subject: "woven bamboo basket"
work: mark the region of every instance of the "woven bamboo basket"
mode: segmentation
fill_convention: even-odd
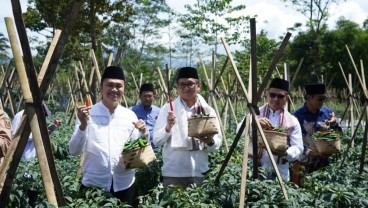
[[[272,152],[278,152],[285,151],[285,147],[287,144],[287,135],[286,133],[273,131],[267,130],[263,130],[264,133],[269,146]],[[261,137],[261,135],[258,131],[258,146],[261,148],[265,148],[265,145]]]
[[[314,140],[314,143],[317,150],[321,155],[327,156],[338,153],[340,150],[340,139],[330,139],[328,140]],[[313,152],[313,149],[312,150]]]
[[[155,154],[151,146],[152,145],[149,145],[145,147],[141,147],[134,149],[133,149],[127,152],[123,153],[123,157],[124,163],[126,169],[140,168],[145,167],[151,162],[152,162],[157,159],[156,158]]]
[[[216,126],[217,121],[216,117],[204,116],[202,117],[194,117],[188,118],[188,137],[196,137],[196,138],[208,136],[213,135],[218,133],[218,130]]]

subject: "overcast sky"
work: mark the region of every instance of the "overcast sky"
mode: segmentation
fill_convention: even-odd
[[[259,16],[256,18],[257,24],[257,29],[258,33],[262,28],[268,33],[268,37],[277,39],[280,36],[284,36],[288,28],[293,26],[295,22],[305,23],[307,18],[303,16],[290,7],[286,7],[284,3],[280,0],[233,0],[235,5],[242,3],[246,5],[245,15],[249,15],[252,16],[256,14]],[[334,28],[336,20],[341,16],[343,16],[348,19],[362,25],[363,21],[368,18],[368,0],[348,0],[341,3],[337,7],[330,10],[331,16],[329,19],[328,24],[330,29]],[[12,17],[11,0],[2,0],[2,4],[0,10],[0,32],[3,33],[8,38],[5,25],[4,17],[8,16]],[[184,4],[189,4],[195,2],[195,0],[177,1],[179,0],[167,0],[168,4],[175,10],[182,13],[185,12]],[[20,0],[22,5],[22,10],[25,11],[26,7],[26,0]]]
[[[274,38],[276,39],[280,36],[284,36],[287,31],[287,28],[291,27],[297,22],[305,23],[307,19],[302,15],[289,6],[288,8],[281,0],[233,0],[233,4],[246,4],[246,9],[244,15],[248,15],[252,16],[257,14],[257,31],[264,29],[268,34],[269,38]],[[331,16],[328,23],[330,29],[334,28],[336,22],[341,15],[348,19],[362,25],[363,21],[368,18],[368,0],[348,0],[341,3],[336,7],[330,9]],[[180,1],[174,0],[167,0],[170,7],[177,11],[182,13],[185,12],[184,4],[195,2],[195,0]]]

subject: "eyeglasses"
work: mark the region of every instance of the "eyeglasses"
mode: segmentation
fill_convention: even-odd
[[[280,99],[286,98],[284,97],[287,96],[282,94],[272,93],[270,91],[269,95],[271,98],[275,98],[276,97]]]
[[[181,89],[185,89],[187,87],[190,89],[194,88],[194,86],[199,82],[189,82],[185,83],[178,83],[178,85]]]

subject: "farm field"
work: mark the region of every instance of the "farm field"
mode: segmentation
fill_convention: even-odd
[[[340,164],[349,139],[350,130],[345,130],[345,135],[342,140],[342,152],[332,157],[332,165],[306,176],[302,187],[297,187],[292,183],[285,183],[289,199],[286,201],[276,180],[266,180],[262,172],[257,180],[252,180],[252,172],[248,168],[248,177],[246,189],[246,199],[245,203],[247,207],[368,207],[368,201],[367,160],[362,174],[358,173],[363,133],[359,132],[355,140],[355,148],[350,150],[349,157],[341,168]],[[159,158],[147,168],[137,170],[136,179],[139,207],[239,207],[243,142],[241,139],[236,149],[218,184],[214,183],[217,174],[226,155],[223,147],[219,152],[210,155],[210,170],[207,174],[203,186],[184,189],[178,188],[163,188],[159,185],[161,161],[160,153],[156,154]],[[62,187],[69,207],[125,207],[108,194],[97,188],[90,188],[79,192],[80,180],[75,179],[80,158],[70,156],[68,152],[68,144],[73,128],[67,125],[63,125],[51,135],[53,153]],[[37,159],[32,159],[20,163],[11,192],[8,207],[28,206],[28,189],[40,191],[37,203],[40,207],[50,207],[47,202],[41,180]],[[54,117],[60,117],[65,121],[70,116],[57,111],[50,120]],[[229,145],[234,137],[235,127],[227,133]]]
[[[221,132],[224,139],[220,151],[208,154],[210,170],[206,173],[202,187],[192,186],[185,189],[176,187],[164,188],[161,182],[162,152],[156,152],[157,159],[147,167],[136,170],[136,207],[147,208],[198,208],[224,208],[241,207],[244,199],[244,207],[321,208],[353,208],[368,207],[368,164],[367,139],[368,93],[364,66],[368,53],[368,18],[357,23],[341,15],[332,26],[329,19],[336,8],[347,1],[335,0],[311,1],[281,1],[285,6],[305,17],[301,22],[295,22],[276,38],[270,38],[269,32],[280,25],[268,25],[270,30],[258,29],[266,23],[245,12],[247,1],[238,5],[232,0],[200,0],[184,6],[185,12],[177,12],[164,0],[81,1],[77,0],[53,1],[27,0],[27,6],[22,9],[19,0],[11,0],[13,17],[6,17],[4,21],[5,27],[0,32],[0,106],[12,120],[17,112],[25,108],[28,116],[21,119],[22,126],[15,134],[6,154],[0,155],[1,176],[7,176],[0,194],[0,207],[51,207],[59,205],[66,207],[130,207],[97,187],[81,187],[80,165],[83,160],[81,156],[71,156],[68,144],[72,136],[78,106],[96,103],[107,97],[103,88],[104,70],[110,66],[118,68],[120,85],[108,88],[121,90],[107,95],[121,96],[113,102],[129,108],[140,101],[140,85],[147,83],[154,83],[154,92],[150,99],[154,99],[154,105],[161,106],[177,97],[183,89],[198,89],[200,94],[213,110],[219,121],[216,132]],[[268,98],[289,99],[287,107],[291,113],[301,106],[307,97],[305,84],[323,83],[327,90],[318,100],[333,110],[343,129],[340,152],[331,156],[331,165],[307,175],[302,167],[303,179],[300,187],[291,182],[285,183],[286,194],[276,179],[270,180],[261,168],[258,178],[253,177],[253,164],[251,160],[243,162],[244,139],[240,138],[227,164],[228,147],[236,143],[236,126],[249,111],[255,114]],[[32,126],[33,133],[38,151],[42,151],[42,157],[19,161],[22,145],[26,145],[28,126]],[[275,77],[288,82],[285,94],[266,93],[267,87]],[[185,67],[195,68],[195,83],[178,83],[178,69]],[[49,135],[47,127],[56,118],[62,119],[62,125]],[[45,119],[42,102],[46,103],[53,114]],[[248,165],[246,183],[241,184],[244,163]],[[205,137],[207,145],[214,146],[213,134]],[[323,120],[322,124],[328,129],[333,128],[333,122]],[[83,108],[84,120],[86,124],[89,117],[87,110]],[[246,185],[245,194],[241,194],[242,185]],[[198,102],[199,96],[193,96],[193,101]],[[352,134],[355,142],[350,148]],[[287,114],[287,122],[294,119]],[[120,133],[116,140],[122,141]],[[140,131],[146,131],[143,124]],[[298,149],[302,149],[300,140]],[[288,154],[283,153],[278,159]]]

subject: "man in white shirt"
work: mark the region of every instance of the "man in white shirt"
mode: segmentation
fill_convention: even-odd
[[[35,158],[37,156],[36,152],[35,145],[32,135],[32,133],[30,133],[26,146],[22,155],[22,159],[24,160],[25,159]],[[24,112],[24,110],[22,110],[18,112],[14,117],[11,124],[13,130],[12,135],[13,138],[17,130],[22,116]],[[61,121],[59,118],[55,118],[57,119],[54,119],[53,123],[48,126],[48,132],[50,133],[56,129],[57,128],[61,126]],[[51,113],[46,104],[44,103],[43,102],[42,106],[46,117],[50,116],[52,114]]]
[[[303,145],[301,128],[298,120],[285,109],[285,105],[288,99],[289,89],[289,82],[280,78],[276,78],[272,80],[267,93],[267,103],[260,107],[259,121],[263,129],[271,129],[275,127],[285,128],[287,135],[287,146],[285,146],[285,151],[277,152],[273,152],[273,157],[276,163],[282,179],[286,182],[290,181],[289,162],[298,160],[303,152]],[[254,164],[258,164],[267,171],[265,172],[269,178],[273,178],[274,174],[272,164],[266,149],[259,149],[257,162],[253,162]],[[251,148],[249,157],[252,157],[253,150]],[[249,144],[250,149],[253,144]],[[238,130],[240,126],[238,125]]]
[[[222,142],[222,135],[219,133],[200,138],[188,137],[188,118],[195,114],[208,114],[216,117],[215,112],[198,93],[201,83],[196,69],[191,67],[184,67],[179,69],[178,75],[176,79],[176,85],[179,95],[172,103],[168,103],[163,106],[157,119],[154,131],[154,139],[153,141],[156,146],[162,146],[163,164],[162,170],[163,180],[163,186],[173,185],[186,187],[192,184],[201,185],[205,173],[209,170],[208,163],[208,152],[218,150]],[[217,129],[221,130],[217,119],[216,125]]]
[[[122,200],[120,201],[133,205],[135,174],[135,169],[125,169],[122,153],[124,145],[127,141],[136,139],[142,136],[149,138],[149,133],[143,120],[139,120],[134,112],[120,105],[120,101],[124,93],[125,78],[122,68],[115,66],[110,66],[105,69],[101,79],[101,84],[102,100],[91,107],[83,106],[78,108],[77,119],[74,132],[69,143],[69,150],[71,155],[78,155],[84,152],[83,174],[82,187],[98,186],[112,193],[112,195]]]

